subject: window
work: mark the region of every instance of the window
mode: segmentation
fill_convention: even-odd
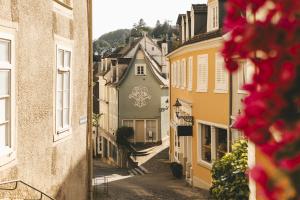
[[[209,163],[211,163],[212,159],[211,154],[212,149],[211,138],[211,127],[207,125],[202,125],[201,128],[201,160],[203,160]]]
[[[130,127],[134,129],[134,121],[132,120],[123,120],[123,126]],[[128,139],[131,141],[135,140],[134,139],[134,135],[130,136]]]
[[[189,57],[188,66],[188,90],[192,90],[193,76],[193,58],[191,57]]]
[[[228,145],[227,130],[225,129],[219,128],[215,128],[216,134],[216,159],[218,160],[222,158],[227,152]]]
[[[198,58],[198,63],[197,75],[198,73],[197,80],[197,91],[200,92],[207,92],[208,88],[208,55],[206,54],[204,55],[199,55]]]
[[[216,53],[215,60],[215,92],[223,92],[228,90],[228,74],[225,68],[224,64],[224,60],[222,56],[218,53]]]
[[[244,85],[252,82],[252,78],[255,71],[255,68],[251,65],[245,61],[242,61],[238,64],[240,64],[240,67],[238,73],[238,93],[245,93],[245,90],[244,92],[243,87]]]
[[[219,17],[218,2],[213,2],[208,5],[209,9],[208,7],[208,31],[212,31],[218,29],[219,27]]]
[[[175,72],[176,70],[175,77],[176,77],[175,82],[175,86],[178,88],[180,85],[180,63],[178,60],[175,65]]]
[[[15,149],[15,140],[14,142],[15,136],[15,120],[14,111],[15,107],[14,100],[14,94],[15,90],[14,85],[15,85],[14,74],[15,69],[14,54],[14,35],[9,34],[0,32],[0,166],[6,164],[13,159],[13,153]]]
[[[206,165],[210,167],[213,162],[222,158],[228,151],[229,144],[229,140],[227,128],[223,127],[219,127],[219,125],[210,124],[198,123],[198,162]]]
[[[123,126],[130,127],[134,128],[134,124],[133,120],[123,120]]]
[[[148,141],[155,141],[158,139],[156,138],[157,132],[157,121],[155,120],[146,120],[146,137]]]
[[[135,71],[136,75],[141,76],[147,75],[146,74],[146,65],[139,65],[141,64],[135,66]]]
[[[69,8],[71,8],[72,4],[72,1],[74,0],[53,0],[60,3],[68,7]]]
[[[175,82],[175,70],[174,63],[172,63],[171,68],[171,83],[174,88]]]
[[[186,61],[184,58],[181,63],[181,69],[182,67],[180,75],[182,76],[181,81],[181,87],[184,88],[186,87],[186,77],[187,79],[186,74]]]
[[[67,48],[61,46],[57,46],[56,56],[57,60],[56,89],[56,131],[57,135],[59,135],[63,133],[68,131],[70,128],[70,102],[71,90],[70,86],[71,72],[71,50]]]

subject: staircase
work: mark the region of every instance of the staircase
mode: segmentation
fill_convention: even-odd
[[[140,175],[148,174],[150,173],[147,169],[142,166],[138,166],[134,168],[133,168],[128,171],[129,174],[133,176]]]
[[[12,180],[14,181],[9,181],[0,183],[0,199],[3,200],[34,200],[56,200],[43,192],[36,188],[20,180]]]

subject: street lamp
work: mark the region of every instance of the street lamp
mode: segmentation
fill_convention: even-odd
[[[178,119],[182,119],[187,122],[192,123],[190,124],[194,125],[194,117],[192,116],[185,115],[187,116],[180,115],[182,116],[179,115],[180,111],[180,107],[183,105],[179,102],[178,97],[174,105],[172,106],[174,106],[176,110],[175,113],[176,111],[176,116]]]

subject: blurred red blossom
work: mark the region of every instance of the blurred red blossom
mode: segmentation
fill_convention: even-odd
[[[255,66],[255,71],[252,83],[245,85],[244,88],[248,92],[248,96],[244,100],[244,110],[235,123],[234,126],[242,131],[265,155],[277,168],[288,176],[292,185],[297,190],[295,199],[300,199],[300,186],[299,182],[300,178],[300,0],[228,0],[226,4],[227,14],[224,24],[224,30],[229,36],[225,42],[222,51],[227,69],[231,72],[237,71],[239,67],[239,60],[247,60]],[[264,195],[266,199],[277,199],[280,189],[270,187],[270,178],[262,167],[256,167],[251,171],[251,176],[263,189]]]

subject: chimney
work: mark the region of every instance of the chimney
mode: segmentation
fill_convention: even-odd
[[[191,10],[191,37],[193,37],[196,35],[207,32],[207,5],[205,4],[193,4]]]

